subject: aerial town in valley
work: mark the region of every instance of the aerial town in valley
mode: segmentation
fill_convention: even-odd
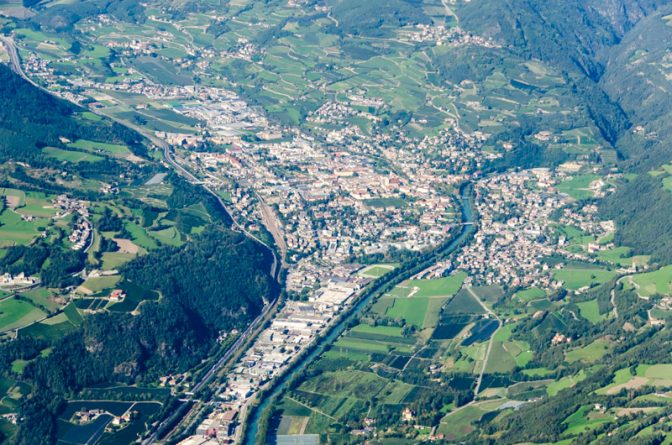
[[[143,20],[125,20],[112,13],[88,14],[75,22],[66,41],[53,32],[9,25],[2,36],[2,60],[37,88],[82,107],[80,122],[113,122],[138,133],[144,153],[129,145],[60,137],[60,147],[39,146],[49,163],[32,176],[21,174],[35,166],[19,162],[3,167],[26,179],[0,188],[0,231],[9,221],[29,234],[8,256],[22,267],[30,262],[27,252],[37,245],[47,261],[51,239],[87,267],[68,270],[62,286],[45,286],[39,266],[27,274],[17,266],[0,273],[0,299],[33,311],[1,333],[18,338],[24,330],[43,342],[49,329],[75,332],[85,318],[111,313],[143,330],[143,304],[162,301],[181,286],[166,271],[146,289],[128,276],[161,261],[142,261],[146,255],[214,255],[210,247],[186,250],[214,225],[271,252],[269,297],[259,294],[259,312],[248,318],[245,306],[216,315],[247,320],[230,329],[213,328],[211,349],[176,373],[143,373],[131,361],[110,368],[126,394],[110,396],[116,387],[80,387],[82,400],[69,401],[57,435],[64,444],[79,427],[101,426],[85,443],[103,442],[119,432],[144,445],[169,442],[184,445],[253,444],[250,430],[280,444],[383,443],[392,437],[404,443],[469,443],[493,418],[501,427],[507,417],[600,375],[610,354],[631,347],[629,338],[667,325],[672,319],[672,272],[639,248],[624,245],[615,216],[601,206],[634,176],[621,170],[620,156],[572,97],[566,72],[537,58],[500,61],[508,47],[487,30],[480,33],[463,27],[455,11],[471,2],[464,0],[425,0],[431,21],[384,21],[381,35],[342,28],[343,12],[322,2],[233,2],[217,14],[196,8],[181,11],[150,0]],[[666,406],[670,380],[631,364],[610,370],[609,378],[593,384],[590,403],[579,404],[561,420],[573,437],[596,432],[605,425]],[[130,348],[141,358],[151,347],[167,354],[156,361],[178,362],[182,353],[144,339]],[[97,161],[110,170],[104,181],[91,174],[73,178],[66,165],[95,170]],[[645,172],[672,188],[670,164]],[[629,138],[655,138],[641,126],[624,127]],[[9,364],[17,382],[30,361],[19,358]],[[80,350],[95,353],[110,351],[88,337]],[[202,278],[197,270],[188,269],[186,290]],[[25,186],[52,182],[48,194]],[[22,421],[13,411],[2,418],[15,426]],[[133,164],[133,179],[115,161]],[[572,429],[578,418],[593,429]],[[167,322],[171,334],[184,332]]]
[[[462,223],[455,195],[456,187],[468,180],[475,184],[476,205],[481,221],[473,241],[457,255],[453,264],[438,270],[456,269],[468,272],[471,283],[522,288],[559,289],[563,284],[541,258],[558,253],[570,259],[593,260],[596,251],[609,249],[613,245],[592,243],[586,251],[569,249],[566,237],[557,233],[558,224],[571,224],[597,240],[614,232],[611,221],[597,221],[590,208],[572,209],[573,198],[554,187],[585,167],[576,161],[556,170],[540,168],[493,175],[480,175],[479,168],[503,155],[483,148],[488,133],[462,130],[456,119],[446,118],[451,127],[421,138],[409,136],[402,131],[367,135],[348,121],[354,117],[374,122],[381,119],[369,111],[385,105],[383,99],[355,89],[348,91],[343,101],[328,101],[307,116],[307,121],[316,125],[310,133],[270,121],[260,108],[248,105],[235,91],[200,85],[161,85],[132,69],[121,82],[103,83],[87,78],[60,78],[46,61],[33,52],[24,65],[29,75],[66,99],[86,103],[103,113],[107,103],[122,104],[119,92],[143,99],[131,106],[140,113],[154,103],[173,104],[172,112],[194,119],[196,131],[176,132],[155,130],[152,135],[173,146],[175,160],[224,199],[236,223],[253,233],[267,232],[266,239],[281,248],[287,262],[285,289],[291,297],[228,373],[210,403],[214,408],[198,427],[193,440],[184,443],[204,444],[202,438],[210,438],[215,443],[233,443],[241,438],[241,426],[257,393],[282,374],[352,303],[371,278],[358,274],[358,258],[398,250],[423,251],[447,241],[451,229]],[[445,29],[420,27],[418,32],[408,32],[408,41],[493,46],[492,42]],[[90,230],[84,209],[61,197],[58,206],[81,213],[83,217],[70,236],[74,250],[83,248]],[[133,58],[153,52],[155,44],[147,39],[121,43],[110,41],[107,46]],[[243,40],[234,52],[222,56],[248,59],[259,50]],[[597,197],[607,185],[599,179],[590,183],[589,191]],[[203,76],[213,55],[204,52],[198,65]],[[77,89],[60,87],[63,80]],[[563,207],[560,219],[554,213]],[[110,18],[100,17],[101,25]]]

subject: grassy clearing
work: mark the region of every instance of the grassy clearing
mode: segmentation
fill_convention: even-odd
[[[127,253],[119,252],[105,252],[102,256],[102,270],[113,270],[118,268],[129,261],[133,259],[135,255]]]
[[[344,371],[326,372],[318,376],[303,383],[299,388],[300,390],[312,393],[321,394],[337,397],[369,400],[374,397],[388,384],[388,380],[373,373],[361,371],[348,370]]]
[[[596,324],[602,321],[606,318],[606,315],[601,315],[599,312],[599,306],[596,299],[583,302],[577,303],[578,308],[579,306],[581,316],[593,323]]]
[[[503,342],[494,342],[492,348],[491,353],[486,368],[486,373],[506,373],[512,371],[516,366],[516,362],[513,356],[507,351]]]
[[[596,253],[596,257],[601,261],[611,263],[623,267],[629,267],[633,265],[644,265],[648,263],[650,257],[646,255],[633,256],[631,248],[625,247],[617,247],[607,250],[603,250]]]
[[[26,194],[21,190],[9,188],[0,188],[0,196],[4,196],[7,202],[7,206],[11,208],[16,208],[25,205]]]
[[[82,293],[89,294],[94,294],[102,291],[106,289],[110,289],[114,287],[120,281],[121,277],[117,275],[110,276],[102,276],[88,279],[78,288]]]
[[[548,385],[546,391],[549,396],[554,396],[558,394],[561,390],[575,386],[578,383],[584,380],[588,376],[584,370],[580,370],[576,375],[564,377],[563,378]]]
[[[132,241],[139,246],[144,248],[148,250],[154,249],[158,247],[156,240],[150,237],[145,229],[135,223],[128,221],[125,225],[126,230],[130,233],[132,237]]]
[[[130,154],[130,152],[127,146],[123,145],[107,143],[82,139],[76,141],[68,144],[68,147],[75,148],[95,153],[101,153],[116,156],[122,156]]]
[[[553,374],[555,372],[546,368],[529,368],[531,369],[526,369],[522,371],[522,373],[530,377],[538,378],[539,377],[546,377]]]
[[[545,298],[546,294],[542,289],[536,288],[525,289],[527,290],[517,291],[512,297],[523,302],[527,302],[541,298]]]
[[[390,317],[397,319],[403,319],[406,324],[413,325],[418,328],[422,328],[425,320],[429,302],[428,298],[415,297],[411,298],[395,298],[393,301],[393,305],[387,310],[386,314]]]
[[[391,349],[387,344],[383,343],[376,342],[358,339],[354,339],[342,338],[337,341],[334,345],[334,350],[342,350],[342,348],[370,353],[389,353]]]
[[[591,407],[592,406],[586,405],[581,407],[574,413],[564,420],[562,424],[566,425],[565,434],[571,436],[584,432],[589,431],[605,423],[611,422],[614,418],[613,416],[605,413],[592,412]]]
[[[34,305],[39,306],[45,308],[49,311],[54,311],[60,306],[50,298],[50,292],[45,288],[35,288],[22,293],[22,296],[29,299]]]
[[[581,175],[565,181],[561,183],[557,186],[558,191],[565,193],[576,199],[584,199],[591,198],[595,195],[589,188],[591,183],[600,178],[596,175],[591,175]]]
[[[490,401],[477,404],[464,408],[454,413],[448,413],[441,421],[437,431],[444,434],[446,439],[450,441],[455,441],[474,431],[474,423],[481,419],[485,414],[498,408],[506,400],[498,400],[494,401]]]
[[[397,337],[402,337],[402,328],[391,326],[372,326],[365,324],[361,324],[354,327],[351,331],[356,332],[379,335]]]
[[[40,219],[36,219],[29,221],[24,220],[19,213],[7,208],[0,215],[0,243],[3,245],[27,245],[46,228],[47,222]]]

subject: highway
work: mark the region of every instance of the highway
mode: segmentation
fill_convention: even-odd
[[[52,93],[45,88],[35,82],[30,78],[26,75],[22,68],[18,51],[12,39],[8,37],[0,36],[0,41],[5,47],[9,55],[12,70],[21,77],[35,87],[52,94]]]

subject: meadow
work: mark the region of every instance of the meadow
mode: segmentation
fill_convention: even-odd
[[[560,270],[554,271],[554,278],[559,281],[563,282],[564,287],[571,290],[577,290],[586,287],[592,287],[606,282],[616,276],[615,272],[609,271],[604,269],[592,268],[574,268],[568,267]]]
[[[26,326],[47,316],[47,314],[29,302],[15,297],[10,297],[0,301],[0,332],[4,332]]]
[[[639,274],[628,277],[625,279],[626,284],[629,284],[636,289],[637,293],[643,297],[649,297],[655,294],[666,295],[672,295],[672,266],[665,266],[656,271]]]

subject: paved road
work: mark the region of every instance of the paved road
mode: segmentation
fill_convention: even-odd
[[[0,40],[7,50],[10,57],[11,68],[15,73],[19,75],[28,82],[34,86],[44,91],[50,92],[40,85],[35,82],[29,77],[25,73],[22,68],[20,61],[20,57],[17,49],[12,39],[8,37],[0,36]]]

